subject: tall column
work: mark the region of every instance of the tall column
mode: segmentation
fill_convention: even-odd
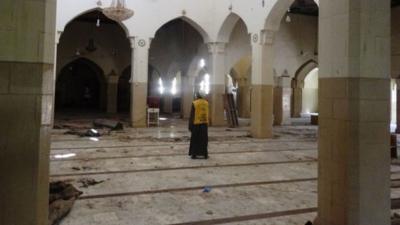
[[[272,131],[273,119],[273,58],[274,54],[273,50],[274,32],[272,31],[265,30],[257,34],[253,34],[252,53],[252,76],[251,119],[251,133],[254,138],[271,138],[273,135]]]
[[[290,124],[291,103],[290,103],[292,91],[291,88],[290,77],[279,77],[277,82],[277,86],[274,89],[274,105],[273,109],[274,113],[274,125],[285,125]]]
[[[243,118],[250,118],[250,100],[251,102],[250,93],[250,86],[248,82],[248,79],[244,77],[242,77],[238,79],[238,92],[237,96],[238,108],[239,116]]]
[[[222,126],[226,125],[225,118],[223,96],[225,93],[225,87],[226,65],[226,54],[225,50],[226,46],[226,43],[208,43],[208,45],[210,56],[209,64],[208,68],[210,69],[211,82],[210,80],[211,85],[210,89],[211,93],[210,106],[210,118],[212,126]]]
[[[290,115],[294,118],[299,118],[301,117],[302,109],[302,94],[304,86],[304,82],[301,82],[297,80],[293,80],[292,83],[292,115]]]
[[[396,79],[396,89],[397,87],[396,94],[396,129],[395,131],[398,135],[400,132],[400,80],[398,79]]]
[[[119,78],[115,73],[113,70],[109,76],[108,75],[107,86],[107,113],[117,113],[117,109],[118,91],[118,84]]]
[[[52,122],[54,83],[54,78],[55,29],[56,1],[50,0],[27,1],[23,0],[15,0],[11,1],[0,1],[0,7],[3,12],[0,21],[0,26],[7,29],[1,29],[0,46],[0,157],[0,187],[0,224],[9,225],[13,224],[24,225],[42,225],[48,223],[49,168],[50,135]]]
[[[131,122],[133,128],[147,127],[147,108],[148,86],[148,62],[150,42],[150,38],[131,37],[132,53],[132,64],[131,87]]]
[[[167,94],[162,96],[163,100],[163,112],[168,114],[172,114],[173,112],[173,96],[169,93],[165,93]]]
[[[390,225],[390,220],[390,141],[389,127],[390,117],[390,1],[374,0],[363,1],[357,0],[344,0],[340,1],[320,0],[319,28],[320,32],[319,53],[320,64],[319,95],[319,166],[318,189],[318,225],[362,225],[369,224]]]
[[[55,106],[55,91],[57,76],[57,64],[58,46],[62,33],[61,31],[56,31],[55,34],[55,45],[54,49],[53,68],[53,84],[54,88],[52,101],[52,105]],[[53,107],[51,118],[51,122],[52,126],[54,125],[55,115],[55,107]]]
[[[194,80],[195,78],[191,76],[182,76],[182,116],[184,119],[188,119],[190,116],[192,102],[194,98]]]

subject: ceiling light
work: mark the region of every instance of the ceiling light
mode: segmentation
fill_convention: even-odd
[[[286,19],[284,20],[288,23],[292,22],[291,21],[291,17],[289,16],[290,10],[291,9],[288,9],[286,15]]]
[[[126,4],[125,0],[112,0],[111,6],[103,9],[103,13],[109,18],[118,22],[120,22],[128,19],[132,17],[134,14],[133,10],[126,8]]]

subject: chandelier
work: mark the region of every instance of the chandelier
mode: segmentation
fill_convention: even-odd
[[[126,4],[125,0],[112,0],[111,6],[103,9],[103,13],[109,18],[118,22],[120,22],[128,19],[132,17],[134,14],[133,10],[126,8]]]

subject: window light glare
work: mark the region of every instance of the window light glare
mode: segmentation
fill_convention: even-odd
[[[56,159],[63,159],[75,157],[77,155],[74,153],[71,153],[67,154],[58,154],[53,157]]]
[[[159,82],[159,88],[158,89],[160,94],[163,95],[164,93],[164,89],[165,91],[163,84],[162,78],[159,78],[158,84]]]
[[[177,81],[176,77],[175,77],[172,82],[171,93],[172,95],[176,95],[177,93]]]
[[[206,65],[205,59],[201,59],[199,63],[199,67],[202,68],[204,68]]]

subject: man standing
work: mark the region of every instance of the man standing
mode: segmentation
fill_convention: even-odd
[[[191,133],[191,139],[190,144],[189,155],[192,159],[196,159],[196,157],[200,155],[207,159],[208,157],[208,134],[209,112],[209,106],[208,101],[204,99],[200,93],[196,93],[196,100],[192,102],[192,107],[189,122],[189,130]]]

